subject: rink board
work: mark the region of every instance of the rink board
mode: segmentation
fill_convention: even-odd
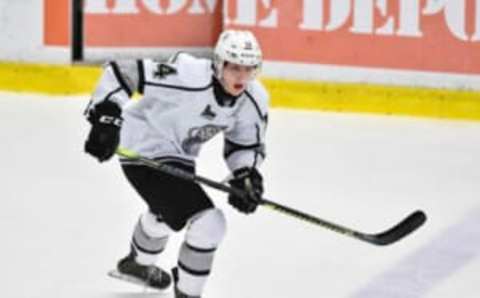
[[[310,81],[299,81],[283,79],[261,78],[271,94],[271,106],[279,107],[346,112],[353,112],[418,116],[427,117],[457,119],[480,120],[480,92],[465,90],[454,90],[412,87],[391,86],[355,83],[341,83]],[[0,63],[0,90],[20,92],[31,92],[56,95],[89,94],[93,89],[101,71],[100,66],[76,65],[72,66],[7,63]]]

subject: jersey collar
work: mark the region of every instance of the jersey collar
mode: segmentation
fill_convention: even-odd
[[[237,100],[242,96],[244,92],[243,92],[237,96],[232,95],[225,91],[225,90],[218,79],[214,76],[212,76],[213,91],[215,96],[215,99],[218,104],[219,105],[223,107],[230,107],[234,106]]]

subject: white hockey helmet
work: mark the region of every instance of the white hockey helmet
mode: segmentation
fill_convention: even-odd
[[[254,35],[250,31],[230,30],[226,30],[221,33],[214,50],[214,56],[213,60],[215,73],[218,78],[220,78],[222,73],[223,67],[225,62],[228,62],[246,66],[256,66],[257,70],[255,76],[261,68],[262,60],[262,52],[258,42]]]

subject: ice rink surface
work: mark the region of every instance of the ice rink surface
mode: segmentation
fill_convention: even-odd
[[[249,216],[238,214],[225,203],[225,194],[209,191],[227,215],[229,231],[217,255],[214,270],[206,289],[205,298],[291,298],[304,297],[327,298],[478,298],[480,291],[480,123],[398,117],[313,112],[272,109],[267,141],[268,157],[262,168],[265,178],[266,198],[362,231],[377,232],[391,226],[415,209],[424,209],[429,217],[427,224],[414,234],[391,246],[375,247],[266,209]],[[173,297],[171,292],[160,294],[107,278],[106,274],[128,250],[133,226],[145,206],[124,178],[116,161],[100,164],[82,152],[88,126],[82,115],[88,97],[52,97],[0,93],[1,171],[0,206],[0,272],[1,296],[7,298],[103,298]],[[204,147],[198,165],[198,174],[220,180],[228,174],[222,158],[222,137],[217,137]],[[160,264],[168,268],[174,265],[182,234],[173,238]]]

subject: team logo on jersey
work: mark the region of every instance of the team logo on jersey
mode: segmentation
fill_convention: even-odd
[[[194,155],[199,151],[201,144],[209,140],[215,136],[218,132],[225,130],[228,126],[222,126],[209,124],[201,127],[194,127],[189,130],[187,139],[182,142],[182,148],[186,153]]]
[[[205,109],[201,114],[201,116],[210,120],[214,119],[216,117],[216,113],[213,112],[210,105],[207,105],[207,107]]]

